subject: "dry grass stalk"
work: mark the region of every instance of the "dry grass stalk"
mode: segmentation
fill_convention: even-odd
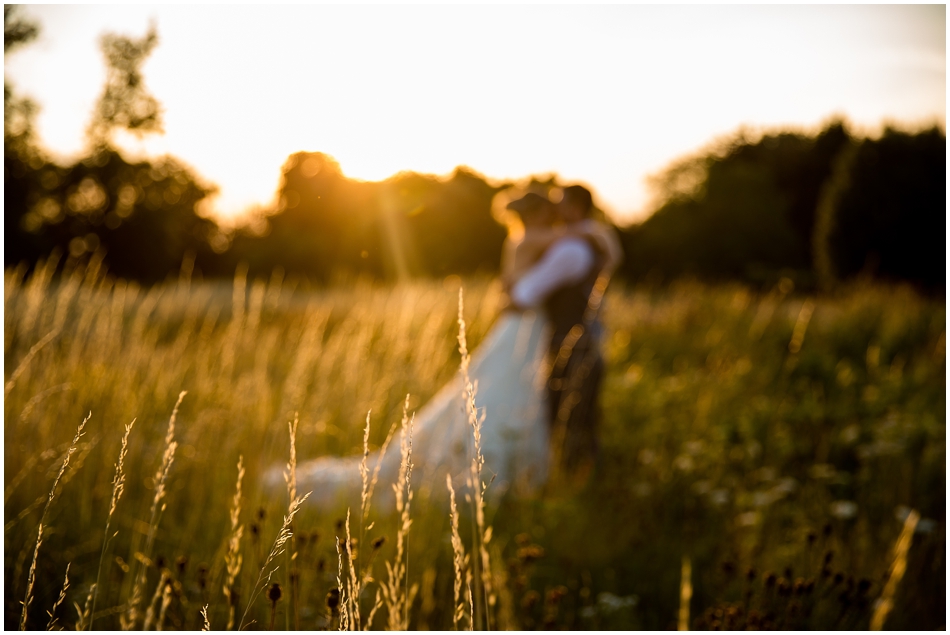
[[[383,459],[386,455],[389,446],[395,435],[396,425],[394,422],[381,447],[379,456],[367,489],[366,490],[364,512],[364,519],[368,512],[370,507],[370,503],[376,486]]]
[[[376,597],[374,603],[373,607],[368,615],[366,623],[363,630],[367,631],[371,629],[373,621],[377,611],[382,605],[382,601],[381,594],[379,589],[377,589]]]
[[[342,555],[342,551],[340,547],[341,538],[337,535],[335,544],[338,556],[338,563],[337,586],[341,596],[339,606],[340,614],[340,618],[338,630],[343,631],[350,630],[349,625],[348,607],[346,597],[344,597],[345,592],[345,588],[342,581],[343,574]]]
[[[47,631],[53,630],[56,622],[55,613],[59,606],[64,602],[67,591],[69,587],[69,580],[68,576],[70,564],[69,562],[66,568],[64,582],[63,586],[57,600],[55,602],[51,609],[47,612],[50,618],[50,619],[46,628]]]
[[[82,466],[86,458],[99,441],[99,437],[93,437],[91,440],[81,443],[74,448],[75,457],[71,458],[69,462],[74,468],[66,471],[59,483],[59,489],[65,487]],[[22,509],[18,515],[3,526],[4,533],[8,533],[16,525],[31,515],[35,510],[49,502],[47,494],[42,494],[31,503]],[[62,444],[63,449],[60,453],[59,448],[47,450],[40,455],[40,460],[45,460],[48,454],[54,456],[58,454],[64,460],[69,451],[68,442]],[[14,568],[15,574],[13,579],[18,579],[24,562],[20,561]]]
[[[412,522],[410,516],[410,506],[413,496],[411,488],[411,436],[413,419],[409,418],[408,412],[409,394],[404,403],[400,443],[401,461],[397,481],[393,485],[396,501],[396,510],[400,517],[396,538],[396,553],[393,563],[386,562],[388,579],[382,588],[388,611],[388,630],[408,630],[408,609],[410,604],[407,591],[408,567],[408,556],[406,552],[406,540]]]
[[[167,610],[171,603],[172,595],[172,584],[169,579],[165,584],[162,591],[161,605],[156,627],[156,631],[162,631]]]
[[[287,487],[290,502],[296,500],[296,446],[295,442],[299,419],[296,412],[295,417],[293,422],[288,422],[290,441],[289,459],[286,470],[284,473],[284,477]]]
[[[230,513],[231,532],[228,543],[228,548],[225,558],[227,577],[223,592],[228,602],[229,613],[226,631],[233,628],[236,608],[234,598],[234,585],[241,568],[243,559],[240,553],[240,542],[243,535],[243,525],[239,524],[242,494],[242,482],[245,472],[243,461],[243,455],[240,455],[237,466],[238,473],[235,492]]]
[[[472,427],[474,443],[474,450],[468,484],[471,491],[475,527],[472,552],[475,572],[473,577],[481,582],[481,600],[479,607],[484,603],[485,619],[485,628],[491,630],[490,609],[494,604],[495,600],[492,586],[490,560],[487,545],[491,538],[492,528],[485,523],[485,501],[484,496],[488,486],[482,482],[482,470],[484,466],[484,458],[481,451],[481,426],[485,418],[484,410],[480,415],[476,405],[477,383],[473,384],[469,375],[470,358],[467,347],[464,313],[463,293],[461,287],[459,291],[458,338],[461,358],[460,369],[463,381],[463,400],[469,423]],[[472,620],[478,622],[476,614]],[[478,586],[475,593],[479,592]]]
[[[111,501],[106,523],[100,561],[95,583],[90,590],[91,600],[91,606],[89,620],[89,628],[91,629],[94,618],[97,596],[102,569],[109,542],[111,541],[110,530],[111,521],[119,501],[124,493],[125,479],[124,464],[128,449],[128,442],[131,430],[136,420],[134,418],[131,423],[125,426],[125,431],[122,439],[119,457],[115,467],[115,472],[112,484],[113,488]]]
[[[451,475],[446,474],[447,487],[450,495],[450,521],[452,533],[451,541],[453,549],[454,579],[454,594],[453,627],[457,631],[465,613],[465,605],[461,594],[464,580],[471,595],[470,575],[468,568],[468,558],[464,551],[464,545],[459,532],[459,517],[457,509],[455,493],[452,483]],[[469,621],[468,630],[473,630],[473,616],[469,613]]]
[[[29,458],[16,476],[5,489],[5,503],[9,502],[9,497],[18,484],[33,474],[33,468],[41,461],[45,461],[58,456],[65,458],[70,442],[64,442],[57,447],[48,449],[38,454],[34,454]],[[4,533],[8,532],[19,522],[26,518],[35,510],[47,501],[48,495],[42,494],[18,513],[15,518],[6,522],[4,526]],[[62,484],[68,482],[67,478]]]
[[[359,468],[361,483],[360,532],[358,558],[362,553],[362,547],[365,543],[366,521],[368,515],[371,498],[369,471],[367,464],[369,453],[369,440],[371,416],[371,409],[367,413],[363,439],[363,456],[360,462]],[[366,570],[355,583],[355,599],[357,614],[357,622],[359,622],[359,600],[364,580],[363,575],[368,575],[368,566]],[[347,537],[349,542],[349,524],[350,512],[348,507],[347,518]],[[351,577],[356,578],[353,569],[352,557],[350,563]],[[382,453],[377,462],[377,469],[381,463]]]
[[[359,465],[359,471],[361,478],[361,545],[363,536],[363,523],[368,515],[369,496],[370,492],[369,487],[369,472],[367,464],[369,453],[369,442],[371,411],[370,409],[367,413],[363,439],[363,456]]]
[[[36,566],[40,546],[42,542],[43,526],[55,495],[56,490],[68,466],[70,458],[75,451],[79,440],[83,435],[83,429],[91,417],[91,411],[79,426],[75,435],[66,453],[61,466],[53,483],[38,525],[37,538],[35,545],[32,563],[29,571],[26,592],[19,626],[20,630],[26,630],[29,605],[32,601],[32,593],[35,582]]]
[[[170,581],[170,576],[167,569],[162,569],[160,578],[146,612],[142,630],[149,631],[155,622],[156,616],[156,609],[163,596],[166,585]]]
[[[361,581],[357,575],[351,546],[352,542],[350,530],[350,510],[348,507],[346,522],[346,543],[345,547],[348,565],[348,575],[346,599],[350,624],[353,630],[361,630],[360,618],[359,599],[361,592]]]
[[[678,615],[678,631],[689,631],[690,607],[690,603],[692,596],[691,567],[691,561],[689,557],[684,555],[682,559],[681,572],[680,597],[680,603]]]
[[[200,613],[203,619],[202,631],[210,631],[211,627],[207,612],[208,608],[208,604],[205,604],[200,611]]]
[[[50,332],[34,345],[21,361],[11,375],[10,379],[6,383],[4,397],[8,395],[15,385],[17,380],[20,376],[28,367],[33,358],[50,342],[59,334],[60,330],[57,329]]]
[[[33,396],[22,409],[18,419],[20,424],[25,424],[36,407],[45,399],[57,393],[71,390],[72,386],[71,382],[65,382],[51,387]],[[5,486],[5,498],[8,498],[11,485]],[[12,486],[15,487],[15,480]]]
[[[296,468],[296,437],[299,421],[299,415],[295,411],[295,416],[293,422],[288,422],[288,427],[290,442],[288,463],[284,476],[288,492],[288,501],[293,502],[296,498],[297,489]],[[295,540],[291,532],[291,547],[287,554],[287,567],[288,575],[292,574],[292,566],[293,562],[297,557],[297,553],[295,549]],[[292,606],[296,606],[294,594],[294,585],[291,580],[290,588],[292,596],[291,601]],[[299,630],[299,624],[295,611],[295,630]],[[288,622],[287,626],[289,631],[289,612],[286,616]]]
[[[359,545],[364,545],[366,532],[373,528],[375,523],[366,524],[370,509],[373,494],[378,478],[383,459],[394,436],[397,424],[393,424],[382,446],[371,477],[370,477],[367,462],[369,454],[369,440],[371,413],[371,409],[367,414],[363,443],[363,457],[359,467],[361,478],[361,505]],[[360,573],[356,588],[355,600],[358,608],[359,598],[367,582],[370,578],[370,568],[377,552],[374,548],[369,562],[363,566],[360,562],[362,548],[357,553],[357,569]],[[379,592],[377,592],[377,603],[371,612],[366,625],[363,629],[368,629],[379,603]]]
[[[145,561],[151,557],[151,551],[161,514],[166,507],[162,502],[166,494],[166,483],[178,444],[174,439],[175,425],[179,408],[187,392],[182,390],[173,409],[169,422],[165,438],[165,447],[161,463],[153,480],[155,484],[155,493],[150,511],[150,519],[145,548],[143,554]],[[141,595],[146,579],[146,570],[139,560],[130,600],[129,599],[127,615],[120,616],[120,625],[123,630],[135,629],[139,617],[139,610],[138,605],[141,600]]]
[[[474,621],[475,609],[473,596],[470,578],[469,577],[468,586],[468,595],[470,615],[472,616],[472,623],[471,630],[474,630]]]
[[[37,539],[35,545],[32,563],[29,572],[26,593],[26,597],[23,606],[21,617],[20,630],[26,630],[27,611],[29,606],[32,601],[32,591],[35,580],[35,572],[39,549],[42,543],[43,526],[42,521],[38,527]]]
[[[815,308],[815,304],[811,299],[806,299],[803,303],[800,312],[793,330],[793,335],[788,347],[789,353],[796,354],[800,352],[808,326]]]
[[[73,605],[77,613],[77,621],[75,630],[82,631],[86,629],[86,626],[91,624],[92,609],[91,607],[96,584],[93,584],[86,598],[83,609],[79,607],[78,603],[74,602]]]
[[[248,611],[257,597],[270,580],[277,567],[265,573],[276,557],[284,553],[287,543],[293,535],[291,529],[294,518],[303,502],[309,497],[311,492],[309,492],[303,496],[291,501],[288,513],[284,518],[282,526],[268,555],[259,573],[259,577],[254,585],[254,590],[247,604],[238,630],[243,630],[244,624]]]
[[[16,489],[25,479],[31,475],[34,467],[39,461],[49,450],[44,453],[34,454],[28,458],[14,478],[5,482],[4,493],[4,501],[5,505],[9,502],[12,495]]]
[[[880,598],[876,604],[870,623],[870,630],[882,630],[888,615],[893,607],[893,603],[897,588],[906,570],[907,562],[907,555],[913,539],[913,535],[920,518],[919,513],[915,510],[911,510],[906,517],[902,530],[893,548],[894,560],[889,572],[887,582]]]

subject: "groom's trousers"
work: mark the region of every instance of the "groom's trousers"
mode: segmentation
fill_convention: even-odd
[[[552,424],[551,436],[556,457],[560,457],[562,465],[571,470],[596,461],[600,455],[599,434],[599,413],[598,395],[603,376],[604,366],[597,336],[585,333],[574,345],[566,364],[557,364],[556,356],[552,361],[547,388],[549,419]]]

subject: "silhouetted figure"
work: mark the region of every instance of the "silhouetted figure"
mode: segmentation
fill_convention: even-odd
[[[560,458],[564,466],[582,476],[594,465],[600,455],[598,395],[603,375],[603,361],[600,351],[601,326],[596,310],[608,276],[619,262],[620,248],[616,238],[602,225],[589,218],[593,207],[590,191],[580,185],[564,188],[563,198],[553,209],[568,232],[551,244],[539,261],[512,286],[511,299],[515,306],[523,309],[543,308],[552,328],[548,350],[546,388],[547,407],[555,458]]]

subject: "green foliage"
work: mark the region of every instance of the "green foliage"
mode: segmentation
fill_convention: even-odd
[[[4,162],[6,247],[3,261],[9,265],[32,263],[41,257],[65,258],[66,267],[75,266],[77,260],[104,259],[114,274],[148,283],[158,281],[182,268],[198,268],[207,274],[220,273],[223,263],[212,246],[226,248],[216,223],[198,214],[201,204],[215,190],[172,157],[130,163],[111,145],[114,132],[123,130],[138,134],[162,131],[159,103],[145,90],[140,67],[159,41],[153,27],[140,41],[112,34],[103,35],[101,44],[108,66],[107,82],[90,124],[90,149],[85,157],[65,167],[52,162],[36,145],[32,123],[37,108],[29,100],[15,97],[9,86],[5,87],[5,149]],[[9,6],[4,8],[8,47],[31,38],[35,32],[13,19]]]
[[[128,163],[115,149],[100,147],[89,157],[67,168],[44,162],[37,171],[26,171],[34,180],[31,186],[7,194],[19,197],[19,207],[6,211],[8,237],[12,239],[5,256],[8,262],[28,261],[36,252],[65,254],[68,260],[87,260],[92,253],[108,254],[108,266],[115,274],[143,281],[156,281],[179,269],[183,262],[203,268],[208,273],[215,273],[216,259],[209,242],[218,232],[214,222],[198,215],[199,204],[214,190],[197,180],[190,170],[170,158],[149,162]],[[18,166],[17,158],[7,156],[14,169]]]
[[[822,234],[816,238],[828,279],[845,279],[861,274],[914,282],[927,289],[941,289],[945,286],[946,216],[946,139],[943,131],[934,128],[914,135],[888,128],[879,140],[865,139],[848,150],[839,169],[842,173],[832,184],[822,202]]]
[[[809,283],[816,207],[822,186],[830,175],[834,159],[850,137],[842,123],[834,121],[816,136],[788,133],[767,134],[757,141],[748,141],[742,132],[707,153],[679,162],[654,180],[663,203],[649,219],[624,231],[626,258],[622,271],[635,279],[651,273],[667,279],[685,274],[713,280],[737,279],[759,284],[774,284],[781,276],[790,275],[802,283]]]
[[[141,67],[158,43],[158,35],[153,25],[144,37],[138,40],[115,34],[106,34],[102,37],[100,45],[107,64],[107,80],[102,94],[97,102],[89,129],[90,137],[94,145],[109,144],[115,130],[124,130],[140,136],[145,133],[162,132],[161,109],[158,101],[145,88]]]
[[[142,66],[159,42],[154,26],[140,39],[107,33],[100,41],[108,76],[90,122],[88,155],[70,167],[54,165],[37,146],[32,125],[37,106],[5,84],[5,266],[65,253],[75,258],[101,250],[107,267],[117,275],[151,284],[184,268],[215,277],[245,264],[252,275],[265,275],[276,268],[325,284],[342,275],[364,275],[380,281],[497,271],[505,230],[492,215],[492,199],[512,184],[491,182],[462,166],[445,178],[405,171],[378,183],[345,178],[334,158],[319,152],[295,152],[284,164],[274,207],[261,208],[239,230],[227,233],[197,212],[214,190],[173,157],[130,164],[114,150],[117,133],[139,135],[162,131],[162,107],[145,87]],[[709,281],[739,280],[765,289],[788,277],[801,288],[828,288],[859,274],[912,283],[931,293],[944,291],[946,144],[944,132],[936,128],[914,134],[887,129],[880,139],[855,139],[842,121],[833,121],[815,135],[777,131],[752,141],[742,132],[704,152],[679,161],[654,179],[660,207],[646,221],[620,231],[626,258],[616,275],[629,281],[668,281],[685,275]],[[37,27],[21,20],[10,6],[5,7],[5,51],[34,39]],[[543,181],[534,176],[530,185],[544,192],[563,184],[552,175]]]
[[[35,24],[19,18],[18,16],[19,8],[15,5],[4,5],[4,50],[5,54],[18,47],[35,39],[39,32],[38,28]]]
[[[833,122],[815,136],[781,133],[766,135],[753,143],[741,134],[706,153],[679,162],[654,180],[664,204],[645,221],[622,232],[627,258],[622,270],[629,278],[671,278],[685,274],[708,280],[743,280],[757,285],[772,285],[782,277],[791,277],[801,286],[826,288],[860,274],[896,281],[908,281],[934,293],[944,289],[946,134],[936,128],[915,133],[887,129],[879,139],[854,139],[841,122]]]
[[[870,606],[880,595],[902,514],[912,507],[923,515],[887,628],[940,629],[945,617],[945,305],[903,287],[851,286],[817,299],[793,294],[788,280],[761,295],[741,285],[612,288],[605,302],[604,464],[588,481],[559,480],[533,500],[506,497],[489,510],[493,577],[498,594],[493,623],[503,628],[662,629],[676,625],[682,556],[692,558],[695,627],[747,624],[754,610],[761,626],[794,629],[867,629]],[[456,372],[456,288],[429,281],[385,288],[361,282],[315,290],[296,280],[236,278],[234,285],[180,282],[145,288],[78,269],[57,283],[43,264],[31,278],[7,271],[5,311],[5,625],[16,627],[40,509],[75,426],[92,410],[86,434],[52,506],[39,562],[30,627],[42,627],[60,589],[65,565],[71,563],[66,606],[82,605],[97,570],[116,457],[125,424],[137,417],[126,462],[127,482],[113,525],[118,530],[103,571],[96,627],[113,628],[130,585],[127,567],[142,548],[168,418],[180,390],[188,390],[177,420],[178,447],[153,552],[174,582],[164,628],[199,628],[199,609],[207,602],[212,627],[222,628],[229,613],[222,589],[237,457],[245,456],[243,566],[236,587],[240,614],[287,509],[286,495],[265,497],[260,484],[264,469],[287,462],[287,422],[299,411],[298,459],[359,452],[366,411],[373,409],[370,445],[377,448],[409,392],[415,411]],[[277,625],[294,624],[293,605],[303,629],[334,626],[326,601],[338,575],[334,536],[341,536],[346,509],[303,509],[294,522],[296,560],[282,559],[274,579],[285,592],[276,606]],[[409,585],[420,584],[410,614],[411,628],[448,628],[452,622],[453,571],[447,507],[428,492],[445,484],[412,482],[416,492],[409,535]],[[467,334],[474,350],[496,313],[494,291],[482,280],[465,281]],[[393,553],[396,520],[390,510],[378,509],[361,550],[380,580]],[[258,626],[270,623],[271,605],[263,596],[248,613]],[[155,563],[148,570],[147,601],[161,575]],[[26,359],[30,350],[51,331],[58,335]],[[372,582],[363,598],[364,620],[375,592]],[[467,545],[470,523],[463,508],[461,531]],[[73,625],[73,613],[59,614],[61,624]],[[386,624],[384,608],[374,624]]]
[[[378,279],[401,279],[421,275],[441,277],[449,273],[467,273],[497,270],[505,230],[491,217],[491,199],[501,188],[489,185],[482,177],[460,167],[448,180],[406,171],[381,182],[366,182],[345,178],[335,160],[322,153],[300,153],[292,155],[283,168],[277,209],[258,220],[264,228],[240,232],[232,242],[229,258],[248,262],[252,272],[268,271],[278,265],[290,272],[305,274],[313,280],[327,281],[336,273],[366,274]]]

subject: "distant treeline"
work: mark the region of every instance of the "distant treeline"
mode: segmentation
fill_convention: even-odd
[[[383,279],[497,271],[505,230],[491,214],[492,197],[510,184],[494,184],[462,167],[447,179],[407,172],[377,183],[347,179],[332,158],[320,153],[294,153],[284,165],[277,206],[229,235],[196,211],[213,189],[172,158],[130,164],[118,151],[106,146],[70,166],[58,166],[10,138],[5,138],[5,266],[32,263],[55,252],[78,261],[100,250],[112,274],[151,283],[177,273],[184,262],[207,276],[228,276],[244,261],[252,274],[268,274],[277,267],[320,283],[343,271]],[[664,203],[642,223],[618,228],[626,255],[618,275],[632,281],[665,280],[684,275],[710,280],[738,280],[767,285],[786,275],[803,287],[828,286],[857,275],[910,282],[936,292],[945,287],[945,134],[937,128],[913,134],[888,129],[880,139],[857,139],[837,122],[814,136],[781,132],[753,142],[736,138],[727,148],[684,161],[665,173],[662,183]],[[540,188],[558,186],[556,177],[535,184]]]
[[[716,149],[678,163],[656,180],[664,202],[645,222],[621,230],[627,258],[623,271],[629,277],[690,275],[705,279],[736,279],[766,283],[779,274],[790,276],[804,286],[828,286],[859,275],[890,280],[908,281],[934,292],[945,288],[946,136],[938,127],[912,134],[889,128],[877,140],[852,136],[842,122],[833,122],[815,136],[785,132],[767,135],[754,142],[739,134]]]
[[[215,189],[173,157],[131,163],[116,150],[111,135],[118,128],[142,134],[161,131],[160,107],[144,89],[139,67],[158,41],[153,31],[142,40],[105,35],[101,44],[111,73],[90,124],[90,151],[73,165],[61,166],[47,158],[34,138],[32,119],[36,108],[5,84],[5,266],[30,265],[57,253],[68,266],[92,257],[103,258],[111,274],[151,284],[185,269],[207,277],[230,276],[242,262],[252,275],[268,275],[276,269],[320,283],[342,273],[385,279],[497,271],[505,229],[492,214],[492,198],[513,183],[492,183],[465,167],[444,178],[406,172],[376,183],[346,178],[333,158],[318,152],[293,153],[284,164],[276,203],[236,230],[226,231],[198,212]],[[742,133],[698,155],[680,161],[654,180],[660,206],[646,221],[618,229],[626,255],[618,275],[630,281],[666,280],[685,275],[708,280],[740,280],[766,286],[785,276],[804,287],[824,287],[859,275],[911,283],[941,294],[945,287],[946,139],[940,128],[911,133],[888,128],[879,139],[858,138],[838,120],[814,135],[784,131],[749,140]],[[5,6],[5,52],[36,35]],[[564,184],[556,176],[531,179],[533,188],[548,189]]]

